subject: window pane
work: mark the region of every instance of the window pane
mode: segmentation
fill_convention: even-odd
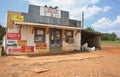
[[[45,29],[35,29],[35,43],[45,43]]]

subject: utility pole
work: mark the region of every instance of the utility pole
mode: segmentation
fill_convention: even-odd
[[[84,28],[84,11],[82,11],[82,28]]]

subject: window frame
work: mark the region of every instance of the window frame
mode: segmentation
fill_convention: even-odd
[[[45,43],[46,39],[46,35],[45,37],[46,32],[45,28],[34,28],[34,43]],[[42,34],[37,34],[38,29],[39,30],[43,30],[44,34],[43,32],[43,36]],[[40,38],[41,37],[44,39],[41,41],[36,41],[37,36],[38,37]]]

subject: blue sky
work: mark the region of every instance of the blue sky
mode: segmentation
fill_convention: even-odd
[[[120,9],[119,11],[120,5],[120,1],[118,0],[67,0],[69,1],[61,0],[1,0],[0,5],[0,23],[5,26],[6,26],[6,21],[7,17],[6,19],[7,11],[9,10],[11,11],[26,12],[27,14],[28,10],[28,5],[31,4],[42,6],[46,5],[51,6],[57,6],[62,10],[66,10],[70,12],[70,18],[73,19],[81,20],[81,12],[84,11],[85,13],[85,27],[91,26],[93,28],[97,31],[99,31],[105,33],[110,33],[115,32],[118,36],[119,38],[120,36]]]

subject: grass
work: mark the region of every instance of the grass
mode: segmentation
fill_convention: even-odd
[[[102,46],[103,45],[107,45],[116,46],[120,46],[120,41],[101,41]]]

